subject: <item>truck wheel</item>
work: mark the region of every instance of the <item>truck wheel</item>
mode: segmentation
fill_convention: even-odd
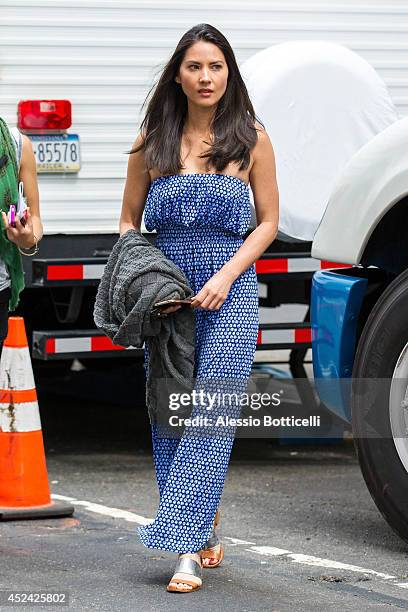
[[[408,542],[408,357],[408,269],[390,283],[375,305],[366,322],[358,343],[353,370],[352,393],[352,422],[354,442],[362,472],[368,488],[378,508],[388,523],[399,536]]]

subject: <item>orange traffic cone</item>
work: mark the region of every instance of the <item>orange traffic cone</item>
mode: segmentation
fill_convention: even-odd
[[[8,335],[4,342],[0,363],[0,520],[47,517],[68,516],[73,514],[75,508],[70,504],[51,501],[37,396],[23,317],[8,317]]]

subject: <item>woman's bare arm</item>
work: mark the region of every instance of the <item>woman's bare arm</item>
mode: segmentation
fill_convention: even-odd
[[[121,236],[130,229],[138,229],[140,232],[145,201],[150,184],[150,176],[145,163],[144,154],[143,149],[136,153],[130,154],[128,162],[127,175],[123,196],[122,206],[119,224],[119,232]],[[142,141],[142,136],[139,135],[132,148],[139,145]]]
[[[30,208],[30,212],[32,220],[34,234],[39,241],[43,235],[43,227],[40,215],[39,193],[37,175],[36,161],[31,142],[27,136],[23,135],[23,143],[22,156],[20,168],[19,179],[23,182],[25,195],[27,199],[27,204]]]
[[[37,176],[36,161],[31,142],[27,136],[23,135],[22,155],[20,164],[19,179],[24,185],[24,192],[27,199],[27,205],[29,209],[26,224],[23,226],[17,217],[15,228],[9,226],[6,213],[2,212],[2,217],[7,233],[8,238],[21,248],[29,248],[35,246],[36,238],[39,242],[43,235],[43,227],[40,215],[39,194]]]

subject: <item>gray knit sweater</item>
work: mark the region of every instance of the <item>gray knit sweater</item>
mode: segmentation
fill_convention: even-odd
[[[145,238],[139,231],[131,229],[121,236],[111,251],[99,285],[94,307],[94,319],[96,326],[100,329],[116,344],[127,347],[131,346],[140,348],[146,342],[149,355],[149,365],[146,382],[146,401],[149,412],[150,420],[154,419],[157,413],[158,390],[164,391],[161,379],[172,379],[182,386],[176,390],[191,391],[194,368],[195,346],[195,310],[190,307],[181,308],[165,317],[159,318],[151,311],[155,302],[173,298],[187,299],[194,294],[183,271]]]

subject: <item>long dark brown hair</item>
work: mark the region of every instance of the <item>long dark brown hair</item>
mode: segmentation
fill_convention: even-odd
[[[198,41],[210,42],[218,46],[224,55],[229,71],[226,91],[219,101],[212,121],[213,143],[208,150],[200,155],[201,158],[208,158],[207,165],[215,168],[217,172],[222,171],[232,160],[240,163],[239,170],[247,169],[250,161],[250,152],[257,142],[256,119],[263,128],[263,124],[256,116],[230,44],[221,32],[213,26],[203,23],[194,26],[183,35],[170,59],[165,66],[158,82],[150,90],[143,104],[142,109],[154,88],[154,92],[149,102],[146,113],[140,127],[143,142],[129,152],[134,153],[144,148],[145,163],[149,169],[157,168],[162,175],[171,174],[178,174],[183,165],[180,156],[181,139],[188,107],[187,98],[180,85],[174,80],[188,48]]]

